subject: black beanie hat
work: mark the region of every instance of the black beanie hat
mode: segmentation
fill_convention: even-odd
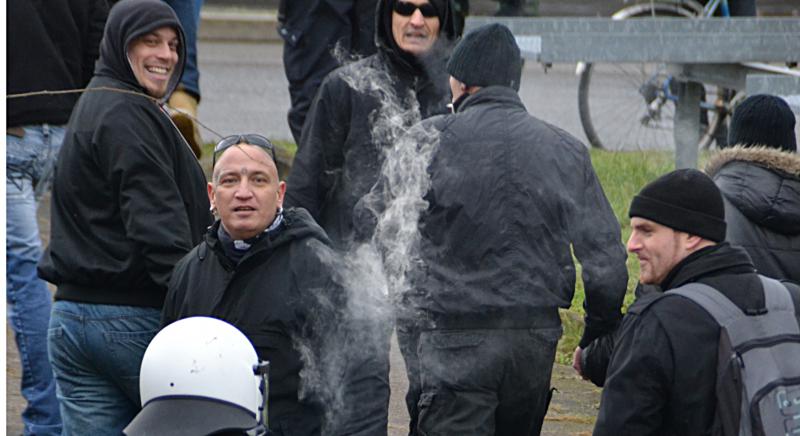
[[[638,217],[647,219],[677,230],[701,237],[718,243],[725,239],[726,229],[723,200],[719,189],[707,175],[695,169],[682,169],[665,174],[647,185],[634,197],[630,208],[629,217]]]
[[[764,94],[749,96],[736,108],[731,120],[728,137],[728,144],[732,146],[737,144],[747,146],[761,145],[792,152],[797,151],[795,132],[795,116],[788,104],[780,97]]]
[[[512,33],[507,27],[501,24],[494,23],[482,26],[467,34],[455,48],[448,63],[447,68],[448,73],[461,82],[469,86],[478,86],[482,87],[494,85],[510,87],[518,91],[520,84],[522,61],[520,50]]]

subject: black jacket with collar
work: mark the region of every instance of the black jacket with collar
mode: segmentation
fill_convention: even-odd
[[[424,271],[416,275],[413,286],[420,294],[411,296],[413,306],[429,314],[439,327],[455,323],[464,328],[479,328],[487,323],[515,323],[506,328],[532,327],[538,318],[551,318],[558,324],[557,307],[568,308],[574,295],[576,273],[573,252],[581,264],[585,290],[586,326],[582,340],[584,344],[614,328],[622,317],[620,310],[627,283],[626,256],[621,241],[620,228],[595,173],[586,147],[568,133],[530,115],[514,90],[508,87],[492,86],[481,89],[463,101],[455,114],[434,117],[422,122],[415,131],[426,137],[437,131],[439,140],[429,167],[430,187],[424,199],[430,204],[420,217],[420,251]],[[552,316],[536,316],[544,312]]]
[[[705,170],[720,189],[723,195],[727,228],[726,240],[732,244],[742,246],[747,251],[759,273],[777,279],[788,279],[800,284],[800,155],[771,148],[735,147],[720,151],[709,162]]]
[[[353,208],[378,180],[385,149],[391,146],[413,124],[432,115],[446,112],[449,99],[449,91],[445,66],[450,47],[456,36],[455,21],[448,2],[444,2],[445,16],[436,44],[423,58],[416,58],[400,50],[395,43],[386,19],[392,14],[387,1],[381,0],[376,9],[376,53],[359,61],[340,67],[329,74],[322,83],[305,121],[301,141],[287,182],[286,205],[302,207],[308,210],[325,230],[336,246],[345,247],[353,238]]]
[[[641,315],[630,311],[623,320],[608,370],[594,435],[667,435],[696,436],[708,434],[712,425],[716,403],[715,393],[719,328],[715,320],[700,307],[688,299],[666,296],[651,304]],[[661,285],[665,293],[690,282],[700,282],[720,291],[742,310],[757,310],[765,308],[763,287],[746,252],[726,242],[695,252],[679,263],[669,274]],[[800,288],[789,285],[790,290],[800,324]]]
[[[81,96],[70,119],[55,170],[51,211],[51,239],[38,268],[40,277],[57,285],[56,299],[88,303],[152,307],[161,308],[173,267],[202,237],[211,221],[204,173],[191,150],[167,114],[136,80],[127,57],[128,47],[139,36],[163,26],[175,28],[181,41],[179,59],[171,78],[167,96],[176,88],[183,70],[185,56],[182,29],[172,9],[156,0],[117,4],[109,16],[94,77],[88,87],[95,90]],[[118,91],[100,90],[110,87]]]
[[[324,232],[303,208],[284,209],[284,217],[281,227],[261,237],[236,264],[227,257],[218,237],[219,220],[210,228],[203,241],[176,265],[162,313],[162,327],[189,316],[210,316],[227,321],[242,331],[252,342],[260,359],[270,361],[269,419],[271,435],[367,435],[386,434],[385,424],[374,410],[382,404],[368,401],[374,391],[371,379],[360,365],[359,348],[365,346],[349,340],[350,318],[345,317],[346,297],[340,284],[337,259]],[[323,417],[329,412],[327,423]]]

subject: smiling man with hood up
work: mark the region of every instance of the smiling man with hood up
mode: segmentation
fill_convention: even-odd
[[[160,312],[173,266],[199,241],[211,221],[203,171],[191,150],[161,106],[179,82],[185,63],[184,37],[179,21],[170,7],[158,0],[122,0],[110,11],[94,76],[72,112],[56,167],[53,188],[50,243],[39,266],[39,276],[57,286],[48,339],[49,357],[55,373],[65,435],[118,434],[139,410],[138,374],[143,353],[159,326]]]

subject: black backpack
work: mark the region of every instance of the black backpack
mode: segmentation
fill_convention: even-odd
[[[716,391],[717,402],[712,435],[747,436],[800,435],[800,330],[791,296],[787,288],[775,280],[760,276],[764,289],[766,304],[766,312],[748,316],[724,295],[713,288],[700,283],[691,283],[670,291],[665,295],[679,295],[691,300],[703,308],[720,326]]]

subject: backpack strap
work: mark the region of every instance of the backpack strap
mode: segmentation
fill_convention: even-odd
[[[693,301],[704,309],[720,326],[725,327],[731,325],[736,319],[746,315],[731,301],[723,294],[717,290],[707,285],[697,282],[693,282],[667,292],[666,295],[679,295]]]
[[[763,276],[759,276],[764,288],[766,307],[768,311],[776,310],[789,311],[793,316],[795,312],[794,305],[789,290],[783,284],[776,280]]]
[[[735,345],[754,338],[768,331],[774,334],[800,334],[800,329],[795,319],[794,307],[789,290],[778,281],[760,276],[764,289],[767,312],[761,316],[749,317],[723,294],[717,290],[701,283],[691,283],[667,292],[666,294],[679,295],[693,301],[704,309],[723,328],[727,330]],[[760,317],[760,322],[754,319]]]

